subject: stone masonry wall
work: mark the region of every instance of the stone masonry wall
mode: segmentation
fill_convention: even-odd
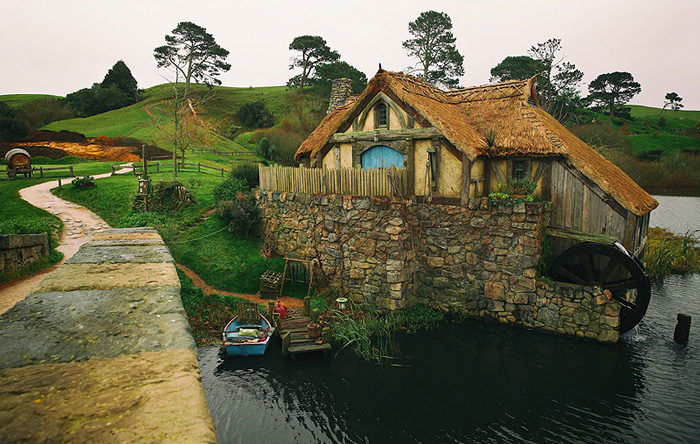
[[[49,249],[48,236],[45,232],[41,234],[22,234],[0,235],[0,274],[11,273],[29,265],[40,258],[49,254]]]
[[[548,215],[544,205],[537,203],[520,203],[513,206],[489,207],[487,199],[471,199],[468,206],[422,204],[410,199],[340,195],[315,195],[259,191],[258,196],[264,234],[273,237],[279,254],[307,259],[317,258],[327,274],[339,279],[353,300],[371,302],[383,309],[398,310],[420,302],[446,311],[606,342],[614,342],[618,340],[619,304],[598,289],[554,283],[536,279],[541,247],[541,234]]]

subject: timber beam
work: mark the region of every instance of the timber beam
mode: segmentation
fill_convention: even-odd
[[[389,130],[367,131],[362,132],[336,133],[329,139],[328,143],[351,143],[357,141],[381,141],[404,140],[408,138],[417,139],[430,139],[438,137],[444,137],[440,131],[434,127],[418,128],[411,129]]]

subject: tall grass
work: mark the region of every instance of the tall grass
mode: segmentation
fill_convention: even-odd
[[[389,357],[393,343],[393,334],[398,331],[404,331],[411,333],[434,328],[444,320],[445,314],[424,305],[416,305],[395,313],[379,313],[373,304],[361,304],[356,306],[352,303],[350,311],[331,310],[329,316],[331,326],[333,331],[332,338],[342,344],[341,350],[350,346],[360,358],[366,361],[380,363],[382,359]]]
[[[636,182],[647,190],[666,188],[676,188],[696,186],[700,186],[700,157],[682,153],[674,153],[664,157],[658,162],[643,161],[632,155],[624,152],[613,151],[608,154],[611,161],[619,167]]]
[[[646,270],[651,279],[659,280],[670,274],[679,273],[700,272],[700,241],[697,236],[698,232],[689,232],[682,236],[677,236],[662,228],[654,227],[649,229],[647,248],[644,259]]]

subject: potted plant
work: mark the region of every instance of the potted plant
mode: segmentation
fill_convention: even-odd
[[[307,325],[309,339],[316,339],[320,337],[320,331],[321,333],[320,324],[312,322]]]
[[[81,177],[77,177],[70,182],[76,187],[82,188],[85,187],[94,187],[95,185],[93,181],[94,177],[92,176],[85,176]]]

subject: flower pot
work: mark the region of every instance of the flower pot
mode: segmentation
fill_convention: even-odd
[[[315,323],[309,323],[307,326],[309,339],[316,339],[320,337],[320,331],[321,333],[320,325]]]

